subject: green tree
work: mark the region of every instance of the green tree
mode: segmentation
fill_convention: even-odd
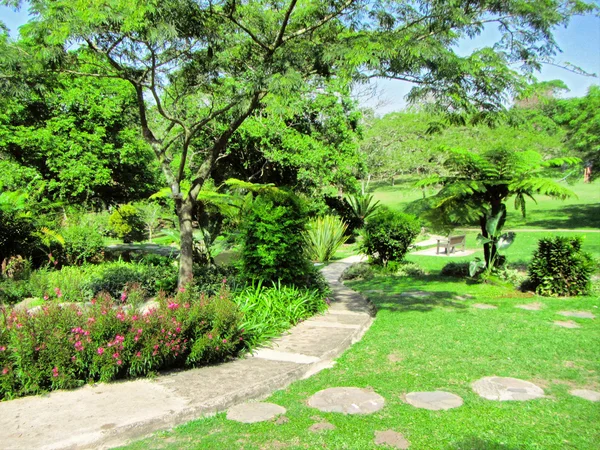
[[[261,108],[284,117],[292,117],[297,98],[349,93],[349,82],[376,76],[408,80],[419,85],[411,94],[411,99],[430,97],[448,106],[467,110],[500,109],[508,91],[523,79],[509,64],[519,61],[528,69],[538,68],[540,59],[549,58],[557,49],[551,33],[554,26],[566,24],[572,15],[593,10],[595,5],[578,0],[440,1],[395,2],[351,0],[289,0],[276,4],[259,0],[245,3],[229,0],[202,3],[189,0],[131,1],[34,0],[29,4],[33,19],[23,30],[23,41],[44,47],[41,51],[29,53],[49,58],[53,65],[76,75],[126,80],[134,92],[142,135],[155,154],[175,202],[181,232],[180,284],[192,278],[192,217],[198,195],[235,132]],[[499,25],[503,37],[494,48],[484,48],[464,57],[456,54],[455,45],[460,38],[477,36],[492,21]],[[198,136],[210,137],[201,148],[193,145]],[[190,180],[190,190],[184,195],[180,183]],[[21,0],[3,0],[4,4],[19,5]],[[73,47],[86,58],[73,58]]]
[[[533,196],[537,194],[563,199],[574,195],[571,191],[550,179],[542,176],[547,168],[580,162],[577,158],[557,158],[544,161],[542,155],[532,150],[517,150],[501,147],[478,154],[466,150],[458,149],[449,150],[444,166],[448,172],[447,176],[432,176],[417,183],[418,186],[428,186],[443,185],[436,195],[423,200],[430,207],[425,216],[444,224],[454,224],[477,221],[480,225],[484,252],[484,262],[488,268],[493,261],[498,261],[496,257],[499,234],[506,219],[506,201],[514,196],[514,206],[526,217],[526,197],[535,200]]]

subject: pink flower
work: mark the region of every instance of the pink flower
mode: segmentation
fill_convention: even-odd
[[[177,327],[175,331],[178,333],[181,331],[181,327]]]
[[[180,287],[178,288],[179,292],[183,293],[187,290],[183,287]]]
[[[168,308],[172,310],[174,310],[178,308],[179,306],[180,305],[174,302],[171,302],[168,304]]]
[[[114,359],[118,359],[120,355],[118,354],[120,353],[116,352],[112,355]]]
[[[56,366],[52,369],[53,375],[53,377],[57,377],[59,376],[58,369]]]
[[[218,345],[216,348],[216,351],[219,351],[220,347]]]
[[[4,346],[0,346],[0,351],[5,351],[6,349],[6,347]]]
[[[9,372],[9,369],[5,367],[4,369],[3,367],[2,374],[5,375]]]
[[[141,356],[141,352],[138,351],[136,354],[136,357],[140,358]]]
[[[97,353],[100,355],[102,355],[104,352],[104,348],[100,347],[97,349]]]
[[[224,285],[227,281],[226,278],[223,278],[222,282]]]
[[[57,288],[54,288],[55,293],[58,298],[62,297],[62,293],[60,289],[61,288],[55,287]]]
[[[123,312],[119,312],[116,314],[116,318],[122,321],[126,320],[125,319],[125,316]]]
[[[137,332],[138,334],[142,334],[143,330],[144,329],[138,329]]]
[[[94,305],[95,305],[97,301],[96,300],[94,297],[91,301],[91,304]]]
[[[121,365],[122,363],[121,359],[120,361],[119,359],[117,362],[117,365]]]
[[[83,350],[83,345],[81,341],[77,341],[74,346],[77,351],[79,351]]]
[[[43,298],[46,302],[49,298],[49,296],[48,295],[44,295]]]
[[[139,317],[137,315],[133,315],[132,317],[132,321],[134,321],[138,320]]]
[[[212,334],[209,333],[207,337],[208,337],[209,340],[212,340],[213,337]]]
[[[223,343],[227,343],[227,339],[223,339],[222,341]]]
[[[127,298],[127,294],[128,293],[124,292],[122,293],[120,298],[122,302],[125,302]]]

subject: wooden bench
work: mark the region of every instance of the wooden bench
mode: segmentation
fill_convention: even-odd
[[[439,254],[441,248],[445,248],[445,253],[449,254],[456,251],[456,247],[462,246],[462,251],[465,251],[466,235],[461,235],[457,236],[449,236],[446,240],[440,239],[437,240],[437,247],[436,254]]]

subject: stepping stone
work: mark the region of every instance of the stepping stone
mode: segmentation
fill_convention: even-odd
[[[580,325],[579,325],[575,322],[571,320],[567,321],[555,321],[553,322],[554,324],[555,325],[566,328],[580,328]]]
[[[413,392],[406,394],[405,398],[406,402],[415,407],[425,409],[436,411],[439,410],[445,410],[460,407],[463,403],[462,398],[452,393],[441,391],[434,391],[432,392]]]
[[[476,303],[478,304],[473,304],[472,307],[479,309],[497,309],[497,306],[486,304]]]
[[[590,401],[596,402],[600,402],[600,392],[598,392],[586,389],[577,389],[569,391],[570,394]]]
[[[406,291],[401,293],[399,297],[405,297],[420,298],[427,297],[431,296],[431,292],[423,291],[415,290],[417,291]]]
[[[375,431],[375,437],[374,441],[376,445],[386,445],[395,448],[404,450],[409,448],[410,444],[401,434],[391,430],[385,431]]]
[[[383,397],[369,390],[352,387],[336,387],[322,390],[313,395],[308,401],[309,406],[316,408],[324,412],[335,412],[347,414],[371,414],[383,408],[385,401]]]
[[[313,425],[309,427],[309,431],[314,432],[312,433],[317,433],[328,430],[332,430],[336,429],[335,425],[332,424],[328,422],[322,422],[314,424]]]
[[[465,301],[463,300],[472,299],[475,297],[469,294],[465,294],[463,295],[455,295],[453,298],[456,300]]]
[[[243,403],[230,408],[227,413],[226,419],[243,423],[253,423],[267,421],[272,419],[277,416],[285,413],[286,409],[278,405],[270,403],[263,402],[261,403]]]
[[[561,311],[557,314],[568,317],[585,318],[594,319],[595,315],[592,313],[584,311]]]
[[[537,311],[542,309],[543,305],[542,303],[536,302],[534,303],[518,305],[515,305],[516,308],[533,311]]]
[[[506,401],[523,401],[543,397],[545,393],[541,388],[530,382],[518,379],[507,377],[485,377],[471,384],[473,389],[480,396],[489,400]]]

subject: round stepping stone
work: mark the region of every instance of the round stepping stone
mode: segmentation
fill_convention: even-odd
[[[413,392],[406,394],[405,398],[407,403],[415,407],[420,408],[437,411],[438,410],[445,410],[455,408],[461,406],[463,402],[462,398],[452,393],[441,391],[435,391],[431,392]]]
[[[543,306],[541,303],[537,302],[534,303],[518,305],[514,306],[517,308],[526,310],[535,311],[541,310]]]
[[[352,387],[336,387],[322,390],[313,395],[308,401],[309,406],[316,408],[324,412],[335,412],[347,414],[371,414],[383,408],[385,401],[383,397],[369,390]]]
[[[577,389],[569,391],[570,394],[590,401],[596,402],[600,402],[600,392],[598,392],[586,389]]]
[[[553,322],[554,324],[555,325],[566,328],[580,328],[580,325],[579,325],[575,322],[571,320],[567,321],[555,321]]]
[[[391,430],[385,431],[376,431],[374,441],[376,445],[386,445],[395,448],[404,450],[409,448],[410,444],[401,434]]]
[[[228,420],[244,423],[255,423],[270,420],[277,416],[285,413],[286,409],[278,405],[264,402],[262,403],[245,403],[237,405],[229,409],[226,416]]]
[[[472,307],[479,309],[497,309],[497,306],[486,304],[476,303],[478,304],[473,304]]]
[[[584,311],[561,311],[557,314],[568,317],[585,318],[594,319],[595,315],[592,313]]]
[[[314,424],[313,425],[309,427],[309,431],[314,432],[312,433],[317,433],[328,430],[332,430],[336,429],[335,425],[332,424],[328,422],[322,422]]]
[[[507,377],[485,377],[471,384],[473,389],[480,396],[489,400],[506,401],[523,401],[543,397],[545,393],[541,388],[530,382],[518,379]]]

